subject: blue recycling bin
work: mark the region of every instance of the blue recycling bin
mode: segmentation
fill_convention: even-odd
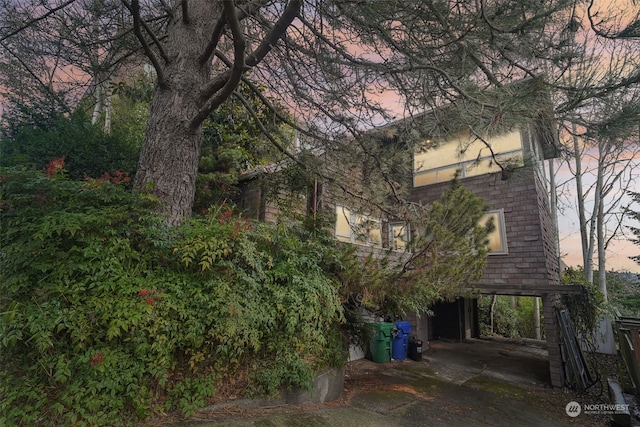
[[[409,335],[411,328],[410,322],[406,321],[399,321],[394,323],[398,333],[394,336],[392,343],[392,350],[391,357],[396,360],[403,360],[407,358],[407,354]]]

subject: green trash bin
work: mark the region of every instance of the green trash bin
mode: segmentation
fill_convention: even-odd
[[[372,358],[373,361],[379,363],[386,363],[390,362],[391,358],[392,332],[395,325],[389,322],[377,322],[373,324],[373,333],[371,338],[370,347]]]

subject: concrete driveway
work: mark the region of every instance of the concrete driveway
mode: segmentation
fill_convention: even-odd
[[[353,362],[348,365],[344,393],[340,400],[324,404],[286,405],[248,409],[241,409],[231,406],[206,409],[189,420],[164,425],[199,427],[222,426],[302,426],[306,427],[337,426],[371,427],[384,426],[506,426],[593,426],[608,425],[608,415],[581,415],[574,418],[567,415],[565,407],[577,397],[550,387],[544,343],[531,341],[518,343],[492,340],[471,340],[461,343],[433,341],[420,362],[408,360],[379,364],[364,360]]]

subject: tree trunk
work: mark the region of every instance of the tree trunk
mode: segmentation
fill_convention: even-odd
[[[104,125],[103,127],[104,133],[109,134],[111,133],[111,124],[112,108],[113,110],[112,103],[112,99],[113,95],[111,87],[111,79],[108,79],[104,84],[104,91],[103,95],[104,99]]]
[[[596,195],[597,219],[597,235],[598,267],[599,287],[606,303],[608,300],[607,294],[606,271],[606,245],[604,231],[604,205],[603,200],[604,169],[605,167],[604,162],[607,155],[608,151],[604,142],[600,142],[598,146],[599,150],[598,170],[597,174]]]
[[[491,334],[494,334],[495,332],[494,317],[495,307],[497,300],[497,296],[493,293],[490,308],[490,328]]]
[[[210,62],[199,63],[199,57],[205,50],[214,28],[222,13],[222,3],[216,1],[194,0],[189,2],[189,19],[183,21],[181,8],[174,9],[174,17],[169,25],[166,42],[164,46],[167,60],[162,67],[164,81],[157,83],[154,89],[150,115],[147,126],[145,143],[142,148],[135,180],[136,186],[143,189],[148,186],[153,193],[160,199],[168,222],[176,226],[190,216],[195,194],[198,165],[201,149],[201,127],[194,128],[189,126],[192,120],[197,114],[200,107],[197,103],[199,92],[209,80],[211,67]]]
[[[539,297],[534,297],[534,306],[533,310],[534,320],[534,329],[535,339],[539,340],[542,338],[541,335],[541,323],[540,310]]]
[[[576,171],[575,171],[578,212],[580,232],[582,246],[583,264],[585,274],[589,282],[593,282],[592,254],[592,250],[589,245],[586,218],[582,177],[581,154],[578,137],[575,135],[576,131],[576,126],[572,125],[574,134],[573,139],[573,143]]]
[[[558,208],[556,182],[555,175],[556,175],[554,163],[554,159],[552,157],[549,161],[549,179],[550,207],[552,222],[554,238],[554,242],[555,256],[559,261],[561,256],[560,251],[560,247],[558,227]]]
[[[94,126],[98,121],[102,112],[102,85],[96,81],[95,86],[95,102],[91,122]]]

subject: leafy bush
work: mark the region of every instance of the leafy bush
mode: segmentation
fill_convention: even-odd
[[[516,304],[513,308],[511,304],[511,297],[507,296],[497,296],[494,308],[494,328],[493,335],[498,335],[510,338],[516,338],[520,337],[529,338],[535,338],[536,336],[534,317],[534,297],[527,297],[521,296],[515,297]],[[483,296],[478,300],[480,331],[482,335],[492,335],[490,324],[490,316],[491,296]],[[542,309],[540,307],[540,332],[542,337],[544,337],[544,326]]]
[[[271,108],[267,108],[262,100],[243,82],[236,90],[252,107],[253,114],[249,113],[243,103],[235,97],[231,98],[219,108],[212,112],[202,126],[202,142],[197,181],[197,186],[193,210],[199,212],[238,191],[236,185],[241,172],[251,170],[260,165],[273,164],[284,157],[264,135],[263,125],[272,137],[277,138],[283,147],[288,147],[294,136],[283,124],[280,118],[289,116],[286,110],[276,99],[269,99],[272,106],[276,108],[277,114]]]
[[[494,318],[493,331],[491,331],[491,327],[490,310],[492,302],[492,298],[488,296],[484,296],[478,299],[478,305],[480,329],[480,334],[489,336],[492,335],[497,335],[510,338],[519,337],[518,324],[518,318],[516,309],[512,308],[508,297],[500,296],[496,296],[496,302],[494,308]]]
[[[528,338],[536,338],[534,319],[534,297],[517,297],[517,303],[516,307],[517,317],[517,328],[520,336]],[[543,328],[543,314],[540,306],[540,327]],[[541,336],[543,336],[543,330],[541,330]]]
[[[640,278],[636,275],[632,273],[628,273],[611,271],[606,274],[608,298],[611,307],[619,311],[622,315],[627,316],[636,317],[640,316]],[[596,273],[594,276],[598,276]]]
[[[243,368],[253,380],[251,392],[270,393],[285,385],[309,386],[315,370],[343,361],[342,348],[335,345],[334,324],[342,319],[337,283],[324,272],[336,249],[292,227],[250,223],[236,216],[228,207],[214,208],[205,218],[197,218],[180,228],[171,228],[154,213],[155,202],[148,194],[133,194],[111,181],[71,181],[61,176],[0,169],[0,425],[122,425],[163,411],[178,409],[187,414],[206,404],[206,399],[214,394],[216,380]]]

